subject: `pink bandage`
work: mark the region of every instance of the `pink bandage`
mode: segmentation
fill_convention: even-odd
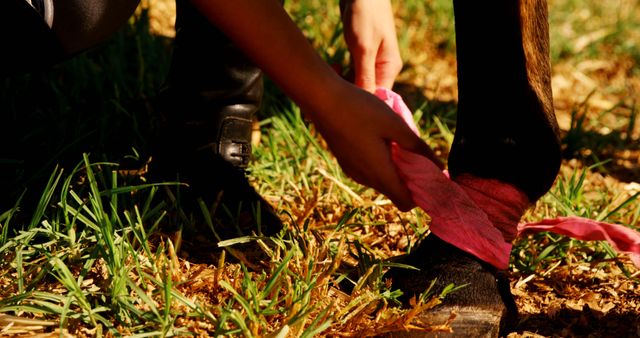
[[[416,204],[428,213],[432,219],[430,230],[441,239],[459,248],[500,269],[507,269],[513,239],[524,232],[550,231],[583,240],[607,240],[616,250],[630,254],[633,263],[640,268],[640,233],[626,227],[577,217],[564,217],[527,224],[518,224],[523,213],[530,204],[525,194],[513,186],[493,179],[484,179],[469,175],[461,175],[452,180],[425,156],[405,150],[393,142],[392,147],[392,157]],[[401,116],[411,129],[418,134],[412,115],[398,94],[386,89],[378,89],[375,94],[390,106],[397,114]]]

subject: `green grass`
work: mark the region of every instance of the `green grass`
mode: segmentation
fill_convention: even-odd
[[[295,105],[269,83],[261,118],[262,137],[249,170],[254,187],[278,209],[287,228],[274,237],[247,237],[225,241],[211,250],[218,263],[208,266],[186,263],[180,258],[181,232],[174,230],[171,203],[164,188],[177,183],[149,182],[140,177],[123,175],[121,169],[144,164],[156,122],[154,102],[171,60],[169,40],[149,34],[144,12],[107,43],[49,71],[2,80],[0,98],[4,121],[16,127],[2,132],[0,140],[16,148],[0,160],[0,169],[17,177],[7,183],[0,218],[0,313],[43,320],[63,332],[120,336],[222,335],[311,337],[328,332],[380,332],[411,319],[411,313],[395,307],[402,291],[390,288],[382,277],[391,255],[407,252],[428,232],[429,217],[421,211],[399,214],[385,197],[346,178],[314,128]],[[555,61],[591,58],[605,50],[637,59],[637,11],[624,11],[593,1],[555,1],[551,2],[552,50]],[[639,193],[629,195],[621,186],[598,183],[598,172],[606,173],[613,163],[592,157],[593,166],[566,165],[552,190],[525,217],[534,220],[544,217],[576,215],[637,227],[640,216]],[[521,238],[513,248],[512,271],[530,274],[541,273],[559,264],[585,264],[601,268],[614,264],[627,269],[607,244],[583,242],[544,233]],[[403,56],[408,59],[425,39],[444,54],[455,53],[450,1],[413,1],[395,5],[403,24],[399,32]],[[326,60],[347,66],[349,56],[341,39],[337,8],[315,1],[288,2],[287,8]],[[455,130],[455,106],[444,106],[426,99],[416,103],[415,118],[426,141],[446,154]],[[577,104],[571,128],[564,136],[565,154],[572,159],[583,149],[599,150],[601,137],[588,138],[602,122]],[[269,264],[261,271],[251,270],[242,260],[239,244],[246,241],[261,248]],[[574,37],[604,29],[609,33],[576,51]],[[434,306],[441,295],[426,293],[420,297],[422,307]],[[635,127],[633,114],[613,128],[621,133]],[[586,9],[602,19],[585,21],[575,12]],[[628,131],[616,146],[623,149],[634,141]],[[619,20],[610,19],[614,10]]]
[[[380,271],[383,265],[356,236],[350,236],[346,228],[359,226],[354,223],[360,213],[357,209],[343,215],[331,231],[339,235],[324,237],[308,228],[309,224],[293,224],[290,230],[270,239],[256,239],[270,257],[270,267],[261,272],[249,272],[244,265],[225,264],[225,253],[221,252],[215,278],[202,280],[217,291],[203,299],[188,286],[199,279],[185,278],[188,273],[178,261],[172,240],[156,230],[165,215],[162,199],[156,198],[160,184],[120,184],[115,163],[91,163],[85,154],[83,161],[68,176],[59,169],[53,173],[38,205],[38,210],[27,228],[3,240],[1,248],[0,280],[7,284],[0,305],[0,312],[22,314],[26,313],[57,322],[60,328],[83,326],[91,328],[96,335],[152,335],[169,336],[193,333],[193,326],[180,324],[194,321],[210,324],[214,336],[240,333],[245,336],[260,336],[267,332],[282,331],[295,332],[298,336],[311,337],[333,325],[345,325],[352,318],[379,302],[394,302],[400,293],[385,289],[379,272],[373,278],[370,271]],[[336,287],[333,282],[348,244],[358,247],[360,268],[369,272],[355,278],[352,297],[346,307],[331,306],[335,302],[323,296]],[[226,248],[237,239],[219,243]],[[76,185],[77,180],[85,180],[84,184]]]
[[[552,0],[550,2],[551,48],[552,62],[570,58],[578,61],[590,58],[601,58],[606,55],[614,54],[631,56],[638,62],[638,51],[637,42],[640,37],[638,33],[640,12],[640,5],[637,0],[617,0],[606,3],[593,1],[559,0]]]
[[[540,217],[539,210],[544,209],[547,216],[576,216],[625,225],[634,229],[638,230],[638,217],[640,213],[639,192],[628,196],[624,191],[608,190],[604,189],[600,186],[586,188],[594,169],[606,163],[600,163],[595,165],[577,170],[564,170],[560,175],[551,191],[538,202],[538,207],[533,213]],[[526,273],[533,273],[546,269],[560,261],[569,264],[576,261],[588,263],[594,265],[614,261],[629,276],[627,269],[616,260],[617,255],[611,246],[605,242],[588,242],[576,240],[564,236],[548,233],[542,233],[528,236],[518,241],[513,250],[512,261],[514,268]]]

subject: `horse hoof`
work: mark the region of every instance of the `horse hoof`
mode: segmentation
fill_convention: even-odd
[[[414,330],[391,332],[388,337],[497,337],[514,325],[517,319],[517,308],[510,292],[508,279],[500,271],[451,245],[441,240],[432,234],[420,243],[419,247],[406,256],[402,257],[401,262],[419,268],[420,271],[396,268],[390,269],[384,277],[391,279],[393,287],[403,290],[403,304],[408,304],[410,299],[421,294],[435,281],[430,294],[438,297],[451,283],[458,289],[444,296],[441,304],[417,314],[414,319],[424,325],[446,327],[450,328],[450,333],[442,330],[430,332]]]

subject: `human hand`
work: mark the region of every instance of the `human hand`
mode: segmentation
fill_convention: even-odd
[[[402,67],[402,62],[399,50],[390,0],[341,0],[341,8],[344,31],[344,37],[352,56],[352,62],[355,72],[354,84],[370,92],[374,92],[377,87],[391,88]]]
[[[390,198],[400,210],[406,211],[415,206],[411,194],[400,177],[392,160],[391,153],[391,141],[395,142],[404,149],[427,156],[437,165],[443,168],[441,163],[426,144],[407,126],[405,122],[388,107],[383,101],[371,94],[345,81],[341,87],[336,87],[334,94],[328,97],[336,97],[335,102],[329,102],[310,116],[316,126],[324,138],[346,174],[359,183],[373,188]]]

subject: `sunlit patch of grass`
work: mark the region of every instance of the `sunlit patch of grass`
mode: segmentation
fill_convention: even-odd
[[[596,1],[554,0],[550,2],[551,41],[552,45],[551,54],[554,61],[565,58],[581,59],[590,58],[607,53],[630,54],[637,58],[637,45],[640,38],[638,31],[638,18],[640,14],[640,3],[636,0],[618,0],[607,3]]]
[[[61,330],[69,327],[78,331],[82,325],[98,336],[109,333],[118,334],[118,326],[129,327],[131,333],[145,331],[176,332],[172,325],[173,317],[168,311],[173,302],[190,304],[179,295],[173,295],[166,271],[168,262],[162,245],[152,254],[148,236],[142,222],[143,218],[155,223],[165,214],[156,209],[140,208],[132,203],[136,200],[123,197],[142,190],[150,190],[145,198],[152,199],[156,190],[148,185],[120,185],[116,171],[107,170],[114,164],[104,163],[90,163],[85,155],[84,161],[69,175],[64,178],[62,170],[56,170],[52,175],[29,225],[10,238],[0,249],[3,276],[16,276],[17,280],[3,289],[0,312],[28,313],[47,318],[54,317]],[[164,292],[147,290],[151,287]]]
[[[637,230],[640,211],[640,192],[625,189],[625,184],[609,182],[593,170],[604,164],[600,163],[589,167],[579,167],[576,161],[564,166],[560,175],[551,191],[538,202],[536,208],[527,216],[531,219],[548,218],[562,216],[576,216],[621,224]],[[596,265],[613,262],[629,275],[627,268],[623,266],[613,248],[607,242],[588,242],[571,239],[565,236],[546,233],[540,233],[522,238],[513,249],[512,263],[517,270],[527,273],[532,273],[543,270],[561,262],[568,264],[580,262]]]
[[[420,49],[428,48],[428,46],[433,46],[442,52],[450,53],[455,52],[455,35],[453,17],[453,6],[452,1],[443,0],[429,1],[417,1],[405,1],[401,3],[394,3],[394,11],[396,18],[397,31],[400,48],[404,52],[403,56],[405,60],[410,60],[414,57],[413,53],[420,52]]]

